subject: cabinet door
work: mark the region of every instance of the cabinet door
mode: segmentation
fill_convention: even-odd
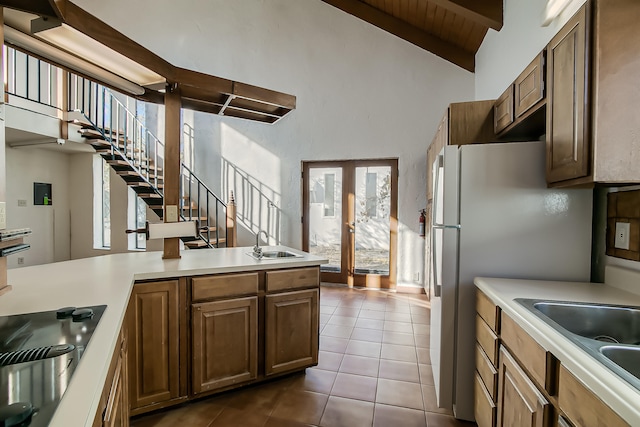
[[[244,298],[196,304],[192,305],[192,352],[193,356],[192,379],[193,393],[200,393],[234,384],[245,382],[257,377],[258,366],[257,359],[258,343],[257,296]]]
[[[130,405],[132,409],[168,400],[179,397],[179,305],[178,280],[135,284],[130,302],[129,323],[129,368]]]
[[[499,375],[498,418],[497,426],[502,427],[518,426],[523,427],[545,427],[550,426],[550,404],[518,365],[505,348],[501,346],[500,355]]]
[[[515,117],[517,118],[521,116],[532,107],[544,98],[544,54],[542,51],[525,69],[516,80],[514,84],[514,101]]]
[[[265,357],[265,374],[270,375],[300,369],[317,364],[319,332],[318,327],[318,289],[270,295],[266,296]]]
[[[111,386],[106,408],[103,417],[103,427],[123,427],[129,425],[126,404],[123,396],[124,392],[123,368],[122,366],[127,363],[119,356],[115,373]]]
[[[494,132],[498,133],[504,129],[514,121],[514,86],[510,85],[504,93],[496,100],[493,108],[494,110]]]
[[[551,41],[547,48],[547,79],[548,85],[547,98],[547,181],[550,183],[588,176],[590,167],[590,145],[588,129],[589,124],[587,103],[589,98],[587,92],[586,21],[585,5],[577,14],[572,18],[567,23]]]

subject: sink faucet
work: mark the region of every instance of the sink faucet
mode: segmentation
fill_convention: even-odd
[[[262,248],[260,248],[260,234],[264,234],[265,238],[268,239],[268,234],[263,230],[264,231],[259,231],[256,235],[256,244],[253,249],[253,253],[256,258],[260,259],[263,257]]]

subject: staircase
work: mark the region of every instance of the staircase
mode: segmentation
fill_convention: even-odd
[[[75,83],[70,105],[67,121],[80,127],[79,131],[85,142],[93,147],[111,167],[162,220],[163,217],[163,191],[164,187],[163,170],[164,145],[144,125],[109,89],[79,77]],[[180,188],[181,199],[179,209],[180,221],[198,221],[198,236],[182,238],[186,247],[192,249],[226,247],[235,246],[235,205],[232,194],[229,206],[218,197],[183,163],[181,167]]]

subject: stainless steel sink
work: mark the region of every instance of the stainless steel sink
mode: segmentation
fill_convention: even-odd
[[[607,345],[600,348],[600,352],[606,357],[613,362],[624,369],[635,377],[640,379],[640,347],[611,346]]]
[[[299,255],[292,252],[286,251],[263,251],[261,257],[254,252],[246,253],[256,259],[270,259],[291,258],[302,258],[302,255]]]
[[[640,309],[636,308],[603,305],[557,302],[536,302],[532,306],[538,310],[558,324],[573,333],[583,337],[609,343],[640,345]]]
[[[632,307],[600,304],[544,300],[526,299],[514,299],[556,330],[583,349],[595,359],[640,391],[640,307]]]

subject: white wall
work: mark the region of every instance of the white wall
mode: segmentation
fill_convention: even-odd
[[[497,98],[547,44],[564,24],[586,0],[573,0],[569,6],[547,27],[541,26],[547,0],[504,0],[504,25],[500,31],[489,30],[476,56],[475,91],[475,99],[480,100]]]
[[[423,240],[417,235],[419,210],[426,205],[426,149],[436,131],[436,126],[448,102],[471,100],[475,91],[473,75],[423,50],[318,0],[173,1],[156,0],[96,2],[89,0],[77,0],[77,4],[175,65],[296,95],[298,108],[278,124],[272,126],[228,118],[206,117],[208,138],[196,141],[196,174],[208,176],[207,183],[222,181],[220,169],[224,165],[240,170],[256,185],[247,187],[256,192],[262,191],[274,200],[273,213],[280,217],[279,235],[271,238],[294,247],[301,247],[300,161],[304,160],[399,157],[399,282],[411,282],[414,273],[423,271]],[[246,225],[256,230],[261,226],[252,216]],[[240,233],[240,243],[250,244],[249,235]],[[241,194],[237,194],[239,204],[249,203]],[[140,26],[140,16],[149,24]]]
[[[25,239],[25,243],[30,243],[31,248],[27,251],[8,257],[8,268],[42,264],[66,260],[70,257],[69,173],[70,163],[68,154],[40,148],[11,148],[6,146],[7,197],[7,229],[31,227],[33,234]],[[46,206],[40,205],[34,206],[33,186],[34,182],[52,183],[52,205]],[[18,206],[18,200],[26,200],[26,207]],[[18,265],[18,258],[24,258],[24,265]]]

